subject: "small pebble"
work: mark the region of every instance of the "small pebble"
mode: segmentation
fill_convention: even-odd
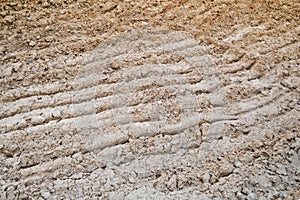
[[[37,44],[33,41],[30,41],[29,44],[29,46],[33,47],[34,46]]]
[[[249,200],[256,200],[257,199],[257,195],[255,193],[252,193],[248,194],[246,199]]]
[[[33,118],[32,116],[31,123],[33,125],[37,125],[42,124],[45,120],[45,118],[41,116],[34,116]]]
[[[48,199],[51,195],[49,191],[43,191],[42,193],[41,191],[41,196],[46,199]]]

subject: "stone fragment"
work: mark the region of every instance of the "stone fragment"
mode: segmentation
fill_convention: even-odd
[[[245,195],[240,192],[239,191],[236,195],[237,199],[242,200],[244,200],[245,199]]]
[[[13,23],[15,19],[13,16],[8,16],[10,15],[4,17],[4,22],[7,23]]]
[[[52,194],[48,191],[42,191],[41,194],[42,197],[46,199],[48,199],[51,195]]]
[[[56,109],[52,112],[52,116],[55,118],[57,118],[61,117],[61,113],[60,110]]]
[[[75,160],[76,160],[80,162],[82,161],[83,157],[82,158],[82,153],[80,152],[75,154],[72,156]]]
[[[221,167],[219,171],[219,176],[222,177],[227,176],[233,172],[235,168],[231,163],[228,163],[222,166]]]
[[[204,183],[209,183],[210,178],[210,174],[209,173],[205,173],[202,177]]]
[[[37,125],[42,124],[45,120],[45,118],[41,116],[35,116],[31,118],[31,124],[33,125]]]
[[[21,62],[18,62],[18,63],[14,63],[11,65],[12,67],[13,72],[18,72],[19,71],[22,65],[22,63]],[[0,50],[1,51],[1,50]],[[0,52],[1,53],[1,52]]]
[[[246,199],[249,200],[257,200],[257,195],[255,193],[251,193],[247,195]]]
[[[32,47],[36,45],[36,42],[32,41],[30,41],[29,43],[29,47],[30,46]]]
[[[45,0],[42,4],[42,6],[45,8],[47,8],[51,5],[46,1]]]

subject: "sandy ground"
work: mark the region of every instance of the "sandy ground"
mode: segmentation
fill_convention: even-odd
[[[0,6],[0,199],[300,199],[300,193],[300,75],[300,1],[233,1],[229,0],[205,1],[100,1],[70,0],[8,1],[2,0]]]

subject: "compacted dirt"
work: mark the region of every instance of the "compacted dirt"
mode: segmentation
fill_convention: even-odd
[[[0,199],[253,199],[300,199],[300,67],[300,1],[234,1],[230,0],[204,1],[124,1],[46,0],[32,1],[20,0],[10,1],[2,0],[0,4],[0,180]]]

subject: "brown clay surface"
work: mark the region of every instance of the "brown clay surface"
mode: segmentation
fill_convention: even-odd
[[[220,1],[95,1],[73,0],[8,1],[2,0],[0,6],[0,199],[300,199],[300,90],[300,24],[300,1]]]

